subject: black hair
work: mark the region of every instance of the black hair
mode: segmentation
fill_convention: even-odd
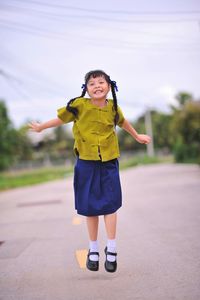
[[[118,110],[116,93],[115,90],[116,86],[116,82],[111,80],[109,75],[104,72],[105,71],[99,70],[92,70],[94,71],[89,71],[85,76],[85,84],[82,85],[83,90],[81,95],[70,100],[67,104],[66,108],[69,112],[73,113],[76,118],[78,115],[78,109],[70,106],[77,98],[80,98],[85,96],[87,89],[87,84],[90,78],[93,77],[91,78],[101,77],[101,76],[105,78],[106,82],[111,85],[111,90],[113,98],[113,107],[115,111],[114,123],[116,127],[116,125],[119,119],[119,115]]]

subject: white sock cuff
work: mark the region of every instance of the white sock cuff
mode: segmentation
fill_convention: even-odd
[[[112,252],[115,251],[116,251],[116,239],[108,239],[107,241],[107,245],[108,251]]]
[[[91,252],[98,252],[98,241],[97,240],[95,241],[91,241],[90,239],[89,244],[89,248]]]

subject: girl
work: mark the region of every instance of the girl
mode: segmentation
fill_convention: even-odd
[[[82,86],[83,90],[81,96],[71,99],[66,106],[58,109],[58,118],[42,123],[33,122],[28,125],[34,131],[39,132],[47,128],[54,127],[74,121],[73,132],[75,141],[74,150],[77,156],[77,159],[74,171],[74,183],[75,205],[78,214],[86,216],[89,239],[89,248],[86,265],[89,270],[96,271],[99,269],[99,256],[97,236],[98,236],[98,230],[99,216],[104,214],[104,218],[108,241],[105,250],[105,270],[109,272],[115,272],[117,268],[116,237],[117,211],[122,206],[122,201],[118,162],[119,152],[118,142],[115,127],[118,125],[129,133],[140,143],[148,144],[150,141],[150,137],[143,134],[138,134],[128,121],[124,117],[120,108],[117,104],[117,99],[115,91],[117,89],[116,82],[111,80],[109,76],[102,70],[89,71],[85,76],[85,82]],[[113,99],[106,99],[111,88]],[[87,91],[89,98],[84,98]]]

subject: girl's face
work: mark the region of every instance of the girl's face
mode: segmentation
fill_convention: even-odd
[[[109,85],[103,76],[98,76],[100,77],[92,77],[88,80],[87,87],[87,92],[92,99],[95,100],[106,100],[107,95],[110,90],[110,83]]]

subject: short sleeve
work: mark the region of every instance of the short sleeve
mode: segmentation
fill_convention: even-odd
[[[57,112],[57,117],[63,121],[64,123],[68,123],[74,121],[75,117],[71,112],[67,111],[66,107],[62,107],[58,109]]]
[[[125,119],[121,109],[118,105],[118,109],[119,119],[117,123],[118,126],[121,127],[122,127],[123,123]]]
[[[67,123],[71,122],[75,120],[75,117],[73,113],[69,112],[66,108],[66,106],[64,107],[62,107],[57,110],[57,117],[60,119],[65,123]],[[78,113],[80,113],[80,110],[82,102],[82,98],[76,98],[78,99],[74,100],[70,106],[78,109]]]

